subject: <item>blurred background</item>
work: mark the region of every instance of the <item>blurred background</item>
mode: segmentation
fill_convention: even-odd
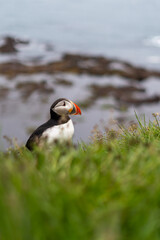
[[[8,143],[4,137],[17,138],[19,144],[24,144],[32,130],[48,119],[50,106],[57,98],[64,97],[68,98],[79,104],[82,110],[82,116],[72,117],[75,124],[75,142],[83,141],[88,142],[93,128],[96,124],[110,127],[113,118],[122,125],[136,119],[134,111],[139,115],[145,114],[147,119],[152,119],[152,113],[159,112],[160,90],[160,30],[159,26],[160,18],[160,1],[156,0],[149,1],[141,0],[56,0],[0,0],[0,126],[0,137],[1,149],[8,147]]]

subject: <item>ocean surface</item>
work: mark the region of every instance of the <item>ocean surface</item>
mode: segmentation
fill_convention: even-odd
[[[148,68],[160,70],[160,1],[156,0],[149,1],[143,0],[61,0],[0,0],[0,38],[7,35],[29,40],[31,44],[24,48],[15,56],[0,55],[0,62],[16,58],[28,63],[35,58],[39,59],[43,62],[55,59],[65,52],[69,52],[96,55],[101,55],[126,60],[138,66],[144,66]],[[51,99],[41,105],[38,101],[38,96],[33,97],[26,103],[21,102],[17,94],[13,91],[9,99],[0,102],[0,122],[1,136],[6,135],[12,138],[16,137],[20,143],[24,143],[28,136],[25,129],[31,126],[35,127],[47,120],[48,109],[53,100]],[[151,118],[152,112],[159,112],[160,104],[145,106],[137,108],[129,108],[127,112],[123,113],[110,110],[105,111],[98,107],[105,102],[100,100],[96,104],[89,109],[84,111],[83,117],[79,119],[74,117],[76,129],[76,141],[82,140],[87,141],[93,126],[101,120],[109,120],[110,116],[118,117],[125,116],[132,118],[135,110],[139,113],[145,113],[147,118]],[[71,79],[74,84],[74,90],[58,87],[53,99],[64,96],[78,101],[87,96],[87,83],[94,83],[100,79],[83,76],[80,79],[76,76],[65,75],[66,78]],[[158,79],[150,79],[140,86],[146,85],[147,93],[160,94],[160,84]],[[2,76],[0,79],[0,86],[7,84],[12,88],[13,82],[9,82]],[[53,46],[53,51],[44,52],[44,43]],[[38,81],[43,76],[30,76],[32,80]],[[15,82],[25,79],[25,76],[20,76],[14,79]],[[119,86],[119,80],[115,77],[113,82]],[[2,136],[3,147],[8,146],[3,141]],[[44,76],[49,79],[52,76]],[[106,81],[106,79],[101,80]]]
[[[100,54],[128,60],[137,64],[158,68],[160,63],[160,29],[159,25],[160,19],[160,1],[156,0],[149,1],[143,0],[80,0],[82,1],[74,0],[6,0],[4,1],[0,0],[0,35],[12,35],[20,38],[24,37],[37,43],[49,42],[53,44],[56,52],[70,51],[83,53]],[[32,49],[32,52],[40,51],[35,44]]]

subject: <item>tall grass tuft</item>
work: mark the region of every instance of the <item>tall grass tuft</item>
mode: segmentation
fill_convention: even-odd
[[[160,137],[159,116],[155,115],[155,122],[149,122],[149,124],[137,118],[138,125],[132,125],[127,129],[121,128],[118,132],[114,131],[108,132],[100,138],[87,145],[81,145],[76,149],[72,147],[70,148],[55,147],[48,151],[44,149],[37,149],[32,153],[23,147],[0,154],[0,240],[26,240],[30,239],[39,240],[54,239],[59,240],[75,240],[79,239],[104,240],[148,240],[152,239],[156,240],[160,240]]]

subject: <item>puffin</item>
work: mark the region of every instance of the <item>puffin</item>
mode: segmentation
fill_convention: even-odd
[[[50,110],[50,119],[46,122],[40,126],[33,132],[29,138],[26,143],[26,147],[31,151],[33,150],[34,146],[43,146],[43,144],[51,145],[55,143],[71,143],[74,132],[74,128],[73,123],[69,116],[70,115],[81,115],[81,109],[73,102],[72,101],[65,98],[59,98],[51,105]]]

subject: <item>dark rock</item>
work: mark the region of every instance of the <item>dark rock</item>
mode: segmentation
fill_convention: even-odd
[[[139,88],[131,86],[118,87],[110,86],[106,85],[108,86],[101,86],[94,84],[95,85],[91,85],[90,88],[91,89],[93,98],[96,98],[94,99],[105,97],[112,96],[116,98],[123,98],[124,94],[126,98],[128,96],[129,96],[135,92],[145,92],[145,89],[143,88]]]
[[[22,98],[26,100],[27,99],[35,92],[37,92],[41,94],[49,94],[54,92],[54,90],[48,87],[46,83],[47,82],[42,82],[38,83],[29,81],[27,82],[18,83],[16,86],[17,89],[21,91]]]
[[[64,79],[57,78],[55,82],[57,85],[62,85],[68,87],[73,86],[73,83],[71,81]]]
[[[0,53],[8,54],[9,53],[14,53],[18,52],[17,47],[16,49],[17,44],[28,44],[29,42],[30,41],[25,41],[18,39],[8,36],[4,38],[4,43],[1,47],[0,45]]]
[[[4,99],[6,96],[7,98],[7,96],[9,92],[9,88],[3,87],[1,87],[0,90],[0,99]]]
[[[22,73],[26,74],[45,73],[53,74],[62,72],[78,74],[87,74],[101,76],[105,75],[108,76],[115,75],[131,80],[142,81],[150,77],[155,77],[160,78],[160,72],[156,71],[152,71],[141,67],[137,67],[127,62],[114,59],[109,59],[99,56],[78,55],[74,54],[65,54],[60,61],[54,61],[46,64],[40,65],[36,65],[28,66],[21,63],[13,61],[14,62],[0,63],[0,74],[4,74],[10,76],[17,75]],[[117,69],[116,67],[117,64]]]
[[[154,95],[156,96],[147,97],[138,99],[136,98],[131,97],[130,99],[128,96],[127,101],[128,102],[126,103],[131,104],[138,106],[143,104],[147,104],[158,103],[160,100],[160,96]]]
[[[104,86],[100,86],[95,84],[94,85],[90,85],[89,87],[91,91],[91,96],[87,99],[79,103],[78,103],[81,108],[87,108],[92,106],[95,101],[102,98],[113,97],[117,102],[116,108],[120,110],[121,110],[122,106],[126,108],[130,105],[138,105],[155,103],[160,101],[160,96],[155,95],[150,97],[144,96],[145,90],[144,88],[139,88],[132,86],[117,87],[105,85]],[[139,93],[140,95],[138,98],[136,97],[135,93]]]
[[[10,37],[6,37],[4,40],[5,42],[4,43],[0,48],[0,52],[3,53],[16,53],[17,51],[16,47],[16,43],[15,39]]]

